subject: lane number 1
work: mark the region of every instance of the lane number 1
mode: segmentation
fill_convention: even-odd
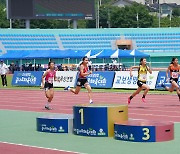
[[[84,110],[82,108],[80,109],[79,110],[81,121],[82,126],[84,123]]]

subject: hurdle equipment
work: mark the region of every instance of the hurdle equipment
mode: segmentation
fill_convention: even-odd
[[[47,115],[41,116],[36,118],[36,121],[37,131],[41,132],[56,133],[72,133],[73,123],[73,115],[71,114],[57,114],[52,115]]]
[[[129,121],[119,122],[114,124],[114,138],[117,140],[129,141],[136,142],[158,142],[169,141],[174,139],[174,123],[170,122],[149,121],[144,120],[127,120]]]
[[[83,105],[79,105],[73,106],[73,117],[74,115],[73,124],[73,133],[76,135],[86,136],[105,137],[110,137],[114,136],[114,123],[117,121],[124,121],[128,120],[128,106],[126,105],[116,105],[110,104],[112,105],[104,104],[101,105],[97,104],[81,104]]]

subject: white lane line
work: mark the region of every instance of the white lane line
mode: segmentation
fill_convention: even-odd
[[[69,153],[80,154],[79,152],[69,151],[65,150],[61,150],[54,148],[49,148],[34,146],[22,144],[18,144],[9,142],[6,142],[0,141],[0,143],[14,145],[21,146],[34,148],[41,149],[45,149],[54,151],[65,152]],[[81,154],[82,154],[82,153],[81,152]],[[83,152],[83,154],[84,154],[84,153]]]

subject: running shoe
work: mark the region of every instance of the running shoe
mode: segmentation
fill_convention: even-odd
[[[145,103],[146,103],[146,102],[145,98],[142,98],[142,102]]]
[[[45,109],[50,110],[52,110],[52,108],[48,106],[45,106]]]
[[[70,88],[70,86],[66,86],[68,87],[64,88],[65,91],[68,91]]]
[[[131,102],[130,96],[128,99],[128,104],[132,103]]]
[[[89,104],[93,104],[93,101],[90,101]]]

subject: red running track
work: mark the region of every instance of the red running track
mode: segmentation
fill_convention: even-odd
[[[0,109],[10,110],[29,111],[39,112],[62,113],[72,113],[72,109],[73,105],[80,104],[88,104],[88,97],[86,92],[80,92],[79,95],[75,95],[69,92],[55,91],[55,95],[52,104],[53,110],[49,111],[45,110],[44,106],[47,100],[44,95],[44,91],[36,90],[0,90]],[[129,112],[129,118],[135,119],[158,120],[180,122],[180,103],[176,95],[147,95],[146,99],[148,103],[141,103],[141,96],[143,95],[139,95],[134,98],[128,108]],[[35,153],[42,154],[54,154],[63,153],[61,154],[72,153],[70,152],[50,149],[46,149],[35,147],[25,146],[13,144],[4,143],[0,143],[0,152],[3,152],[3,154],[11,154],[22,153],[31,154]],[[127,99],[130,94],[114,93],[93,93],[93,100],[95,104],[127,104]]]
[[[88,103],[88,97],[86,92],[80,92],[79,95],[75,95],[70,92],[55,91],[55,95],[52,104],[53,110],[49,111],[45,110],[44,106],[47,100],[44,95],[44,91],[36,90],[0,90],[0,99],[1,97],[0,105],[0,109],[14,110],[31,111],[40,112],[63,113],[72,113],[72,109],[73,105],[80,104]],[[171,121],[176,122],[180,122],[180,103],[178,99],[177,95],[147,95],[146,99],[148,103],[142,103],[141,100],[142,95],[140,94],[134,98],[129,106],[129,118],[137,119],[158,120]],[[93,93],[93,99],[94,103],[99,104],[127,104],[127,99],[130,94],[114,93]]]
[[[26,145],[22,145],[7,143],[0,143],[0,152],[2,152],[4,154],[78,154],[75,152],[66,151],[55,149],[44,148],[31,146]]]

